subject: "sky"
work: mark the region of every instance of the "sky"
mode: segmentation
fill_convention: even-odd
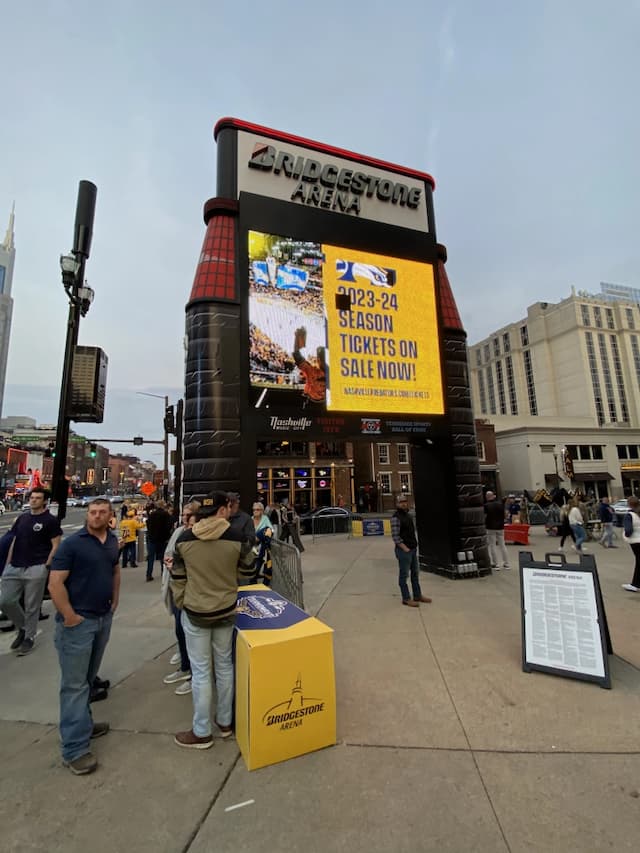
[[[83,433],[102,438],[108,426],[113,437],[161,431],[162,401],[134,395],[136,390],[179,397],[183,386],[184,312],[204,234],[201,205],[215,193],[214,123],[222,116],[236,117],[433,174],[437,237],[449,248],[447,270],[470,344],[525,315],[528,304],[565,299],[572,286],[596,293],[602,280],[640,287],[640,169],[637,82],[640,78],[640,0],[621,0],[607,5],[591,0],[488,0],[445,3],[428,0],[326,0],[320,5],[278,0],[266,4],[221,0],[146,0],[88,3],[84,0],[0,0],[2,96],[0,100],[0,231],[3,236],[13,200],[16,205],[16,262],[13,285],[14,315],[3,415],[26,414],[48,424],[56,420],[68,306],[59,273],[59,255],[70,250],[79,179],[92,180],[98,187],[93,243],[86,276],[97,295],[81,326],[79,343],[102,347],[110,357],[106,424],[82,427]]]

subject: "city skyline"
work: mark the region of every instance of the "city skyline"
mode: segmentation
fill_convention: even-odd
[[[558,302],[574,287],[595,292],[601,280],[639,287],[640,253],[633,228],[638,217],[637,116],[628,108],[638,70],[634,36],[640,28],[640,6],[628,3],[606,11],[594,2],[582,3],[577,17],[571,4],[543,2],[532,8],[490,1],[479,19],[471,2],[400,4],[392,19],[382,4],[327,2],[325,11],[341,20],[341,31],[358,31],[363,44],[394,46],[392,51],[363,50],[349,63],[335,44],[321,63],[299,63],[291,74],[291,49],[309,12],[282,0],[247,17],[240,8],[218,8],[193,0],[180,9],[142,2],[131,8],[119,0],[103,9],[87,9],[76,0],[50,0],[36,19],[20,6],[6,19],[5,61],[16,83],[5,91],[3,115],[11,118],[10,131],[0,136],[0,156],[5,167],[0,184],[0,217],[6,216],[15,197],[17,255],[13,285],[15,303],[7,382],[14,386],[59,387],[67,306],[57,259],[70,248],[78,180],[93,180],[98,188],[94,239],[86,277],[97,295],[81,327],[79,343],[102,347],[109,357],[108,408],[116,406],[116,389],[182,388],[184,312],[204,234],[201,205],[215,190],[215,151],[211,130],[218,117],[232,115],[434,174],[437,237],[448,246],[448,273],[470,344],[526,314],[527,306],[538,300]],[[66,107],[70,91],[82,106],[83,121],[77,121]],[[135,429],[126,404],[117,415],[123,431]],[[267,97],[257,97],[256,80],[266,81]],[[16,410],[9,398],[2,414],[34,414]],[[277,50],[246,50],[246,44],[279,46]],[[210,33],[218,33],[212,53]]]

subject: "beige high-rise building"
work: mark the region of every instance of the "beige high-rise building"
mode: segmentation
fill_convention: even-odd
[[[0,245],[0,417],[2,413],[6,375],[13,305],[13,300],[11,296],[11,289],[15,256],[14,227],[14,208],[10,215],[9,223],[4,240]]]
[[[640,487],[640,309],[635,302],[574,292],[559,303],[538,302],[528,308],[526,318],[500,329],[468,349],[474,416],[489,420],[495,427],[501,482],[508,491],[536,490],[556,485],[593,491],[597,496],[629,494]],[[563,468],[567,455],[573,463],[573,477]]]

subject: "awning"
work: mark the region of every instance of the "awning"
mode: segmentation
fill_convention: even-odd
[[[602,480],[611,480],[615,478],[608,472],[599,471],[599,472],[576,472],[574,474],[573,479],[577,481],[590,482]]]

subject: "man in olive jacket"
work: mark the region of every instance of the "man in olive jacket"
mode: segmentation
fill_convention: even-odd
[[[194,526],[181,534],[176,543],[171,571],[171,588],[176,606],[182,610],[182,620],[192,675],[193,723],[191,730],[177,733],[174,739],[177,745],[188,748],[207,749],[213,745],[210,711],[212,696],[212,650],[216,682],[217,706],[215,722],[223,738],[231,735],[234,677],[232,645],[237,597],[239,565],[252,558],[251,543],[229,524],[229,500],[226,492],[214,492],[204,499]]]

